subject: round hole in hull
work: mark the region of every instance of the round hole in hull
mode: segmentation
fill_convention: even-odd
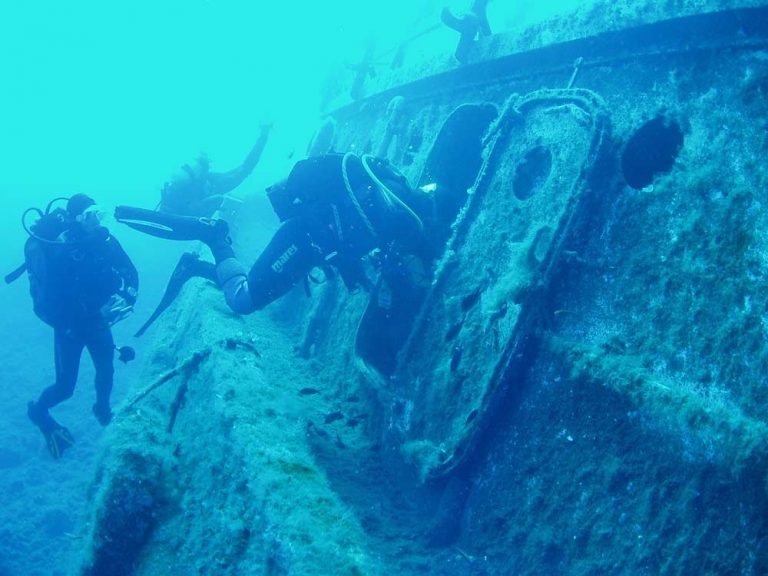
[[[628,140],[622,155],[622,170],[625,180],[632,188],[641,189],[651,184],[657,175],[669,172],[672,168],[683,144],[684,140],[683,132],[678,123],[663,116],[658,116],[640,127]]]

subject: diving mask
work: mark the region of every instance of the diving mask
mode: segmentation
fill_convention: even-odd
[[[108,212],[98,205],[94,204],[85,209],[83,212],[75,217],[76,222],[87,226],[98,227],[106,219]]]

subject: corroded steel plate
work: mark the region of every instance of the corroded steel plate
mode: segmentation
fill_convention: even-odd
[[[494,402],[532,325],[530,311],[540,303],[542,290],[552,273],[573,220],[581,208],[588,189],[588,179],[599,156],[610,127],[600,99],[590,92],[581,90],[540,91],[521,98],[511,97],[488,133],[481,171],[457,220],[445,254],[411,334],[400,353],[392,390],[402,407],[395,434],[403,449],[419,464],[426,478],[440,477],[456,468],[471,452],[483,427],[488,425]]]

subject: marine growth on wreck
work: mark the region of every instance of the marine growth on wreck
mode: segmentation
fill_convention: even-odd
[[[372,51],[331,90],[306,155],[349,152],[386,158],[423,194],[434,195],[436,251],[430,269],[418,269],[418,289],[393,309],[380,304],[398,289],[381,284],[375,254],[365,264],[374,289],[349,291],[338,276],[320,274],[270,306],[246,317],[229,311],[215,282],[193,279],[147,334],[154,350],[137,387],[120,406],[105,436],[79,537],[80,561],[75,573],[87,576],[214,574],[219,575],[407,575],[768,574],[768,347],[768,233],[766,153],[768,149],[768,6],[759,2],[599,2],[514,33],[503,29],[488,4],[490,35],[450,20],[382,55]],[[235,250],[254,257],[252,206],[261,199],[245,198],[232,221]]]

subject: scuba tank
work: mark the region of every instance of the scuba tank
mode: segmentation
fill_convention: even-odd
[[[21,222],[23,228],[30,238],[43,243],[56,243],[58,237],[69,227],[69,218],[66,209],[62,207],[54,207],[58,203],[69,199],[65,197],[58,197],[51,200],[46,206],[44,210],[34,207],[27,208],[22,215]],[[5,284],[10,284],[22,276],[27,269],[26,261],[4,277]],[[29,214],[36,214],[37,218],[33,223],[28,224]]]

